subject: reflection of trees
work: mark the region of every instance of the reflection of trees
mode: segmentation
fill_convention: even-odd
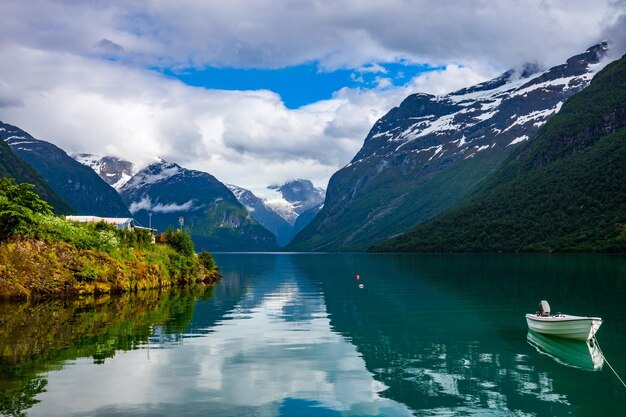
[[[0,415],[21,416],[38,401],[35,397],[46,389],[47,381],[41,374],[47,371],[61,368],[66,361],[84,357],[92,357],[95,363],[102,363],[120,350],[134,350],[149,339],[155,325],[165,334],[183,333],[193,318],[196,297],[207,300],[213,293],[213,287],[177,292],[163,292],[151,291],[112,297],[107,296],[74,300],[55,300],[39,303],[28,302],[23,304],[9,303],[0,304]]]

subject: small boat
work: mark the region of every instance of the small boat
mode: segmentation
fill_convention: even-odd
[[[604,358],[602,353],[598,346],[593,339],[585,341],[559,338],[539,334],[529,329],[527,336],[527,340],[529,344],[537,349],[540,353],[545,354],[562,364],[586,370],[594,371],[601,370],[604,363]]]
[[[541,334],[543,334],[570,339],[586,341],[592,339],[602,323],[602,319],[598,317],[590,317],[576,316],[558,313],[554,315],[550,315],[550,308],[547,301],[542,300],[539,305],[538,311],[534,314],[526,314],[526,318],[529,329]]]

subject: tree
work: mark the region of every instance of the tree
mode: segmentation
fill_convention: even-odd
[[[51,206],[40,198],[32,189],[35,185],[24,183],[20,184],[16,184],[13,178],[4,177],[0,179],[0,241],[5,240],[14,235],[26,235],[30,233],[37,222],[35,214],[52,215]]]

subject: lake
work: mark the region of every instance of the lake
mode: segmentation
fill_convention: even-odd
[[[0,304],[0,416],[450,416],[454,415],[575,416],[626,416],[626,390],[606,363],[626,377],[626,258],[604,255],[416,255],[362,254],[215,254],[224,279],[214,287],[192,290],[44,302]],[[548,299],[554,312],[600,316],[605,320],[596,337],[605,356],[594,359],[587,345],[538,338],[528,334],[524,313],[534,312],[540,299]]]

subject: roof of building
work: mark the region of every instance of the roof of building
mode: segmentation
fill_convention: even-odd
[[[88,216],[82,216],[69,215],[65,216],[67,220],[82,222],[99,222],[101,221],[106,223],[119,225],[120,224],[127,224],[131,222],[135,222],[133,218],[120,218],[110,217]]]

